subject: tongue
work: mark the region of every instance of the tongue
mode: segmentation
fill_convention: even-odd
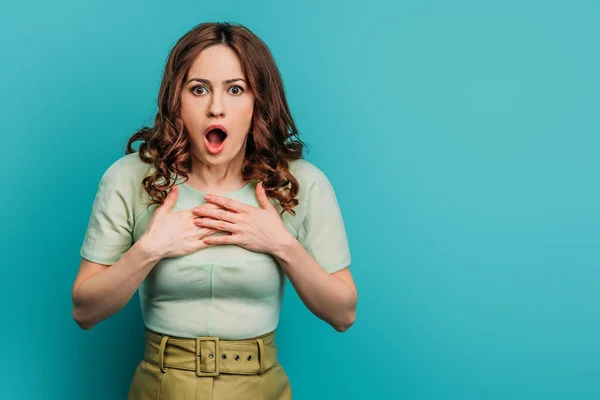
[[[221,134],[216,130],[212,130],[214,131],[210,131],[207,135],[207,139],[209,143],[213,146],[217,146],[221,144],[223,141]]]

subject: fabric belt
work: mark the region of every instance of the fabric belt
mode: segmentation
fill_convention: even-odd
[[[144,359],[148,362],[157,366],[164,373],[171,368],[195,371],[197,376],[217,376],[221,374],[259,375],[278,364],[277,354],[278,350],[275,344],[275,331],[254,338],[239,340],[221,340],[217,337],[207,337],[185,338],[164,335],[145,328],[145,342]]]

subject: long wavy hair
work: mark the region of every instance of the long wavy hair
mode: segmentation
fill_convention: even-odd
[[[143,141],[139,148],[139,158],[154,167],[154,172],[143,179],[142,184],[151,199],[150,205],[163,203],[169,189],[176,183],[177,175],[187,180],[192,164],[191,142],[180,115],[181,94],[185,78],[192,64],[201,51],[210,46],[219,44],[228,46],[236,52],[255,98],[251,127],[248,136],[242,174],[246,181],[254,179],[262,181],[267,195],[279,201],[282,211],[295,215],[294,207],[298,204],[299,183],[289,170],[289,162],[303,157],[304,142],[300,139],[286,100],[282,79],[273,57],[266,44],[248,29],[242,25],[224,22],[220,23],[203,23],[195,27],[178,40],[168,56],[158,96],[158,110],[153,127],[141,127],[128,141],[125,154],[136,152],[131,145],[137,141]]]

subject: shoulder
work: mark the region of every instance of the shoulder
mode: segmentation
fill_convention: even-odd
[[[289,162],[289,169],[293,176],[297,179],[300,186],[300,193],[306,193],[312,186],[322,184],[328,184],[329,182],[328,178],[322,170],[314,164],[304,159],[300,159]]]
[[[139,153],[137,152],[125,155],[114,161],[112,163],[105,171],[100,182],[113,186],[117,186],[123,188],[134,188],[140,185],[142,180],[150,171],[152,166],[143,162],[139,157]]]
[[[299,159],[288,162],[289,168],[291,173],[310,174],[317,174],[322,172],[316,165],[305,159]]]
[[[142,180],[153,171],[153,167],[140,159],[139,154],[135,152],[123,156],[112,162],[103,174],[98,187],[98,192],[102,198],[118,198],[126,203],[131,208],[133,213],[137,215],[143,211],[143,207],[149,203],[150,198],[142,184]]]

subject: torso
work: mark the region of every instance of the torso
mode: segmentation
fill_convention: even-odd
[[[145,325],[151,330],[168,335],[181,337],[218,336],[224,339],[242,339],[262,335],[275,329],[278,324],[280,310],[284,295],[286,277],[275,258],[269,254],[254,252],[236,245],[215,245],[181,257],[163,259],[156,265],[139,287],[140,304]],[[149,202],[149,197],[143,188],[139,190],[134,225],[134,241],[138,240],[146,231],[157,205],[146,207]],[[204,203],[203,192],[180,180],[178,198],[173,208],[174,212],[196,207]],[[256,192],[256,181],[249,181],[242,188],[219,195],[259,208]],[[282,218],[285,228],[296,237],[304,215],[303,204],[294,208],[296,216],[285,213]],[[142,163],[134,152],[126,156],[132,158],[131,163]],[[308,163],[302,160],[290,163],[290,170],[299,163]],[[281,208],[274,199],[270,199],[280,214]],[[136,165],[137,173],[141,170],[148,171],[144,166]],[[140,183],[143,175],[135,178]]]

